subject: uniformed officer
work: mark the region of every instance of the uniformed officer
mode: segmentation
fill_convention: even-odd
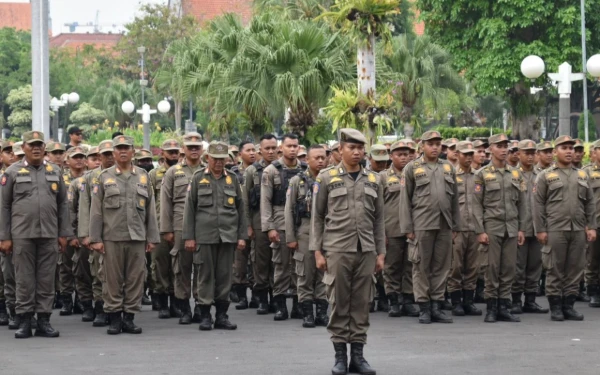
[[[541,245],[535,238],[532,221],[526,222],[525,237],[525,242],[518,247],[516,269],[515,277],[511,288],[512,298],[511,314],[532,313],[547,313],[548,309],[539,306],[535,301],[538,290],[538,286],[542,271],[541,250]],[[520,166],[519,169],[527,186],[527,195],[529,207],[533,207],[533,189],[538,173],[534,167],[534,158],[536,151],[536,144],[531,140],[528,139],[518,142]],[[522,304],[522,298],[523,292],[525,295],[525,305]]]
[[[322,281],[323,277],[323,271],[317,269],[313,252],[309,252],[309,239],[312,198],[312,186],[317,175],[326,165],[327,156],[324,148],[319,145],[309,147],[307,160],[308,168],[305,172],[293,177],[290,181],[285,204],[285,227],[287,246],[294,251],[293,259],[295,260],[296,273],[298,278],[298,300],[301,305],[303,314],[303,327],[308,328],[318,326],[327,326],[328,320],[327,314],[328,304],[326,298],[325,285]],[[316,306],[316,319],[313,308],[313,301]]]
[[[455,167],[455,170],[458,166],[458,156],[457,145],[459,141],[457,138],[451,138],[444,141],[447,147],[446,153],[446,157],[449,162]]]
[[[14,322],[15,314],[15,291],[14,268],[12,264],[12,255],[8,255],[0,252],[0,326],[4,326],[9,325],[10,330],[18,328],[18,323]],[[0,168],[0,178],[7,168],[15,162],[15,158],[13,150],[14,141],[2,141],[0,151],[2,164]],[[10,319],[6,310],[10,311]]]
[[[13,148],[13,152],[15,156],[16,159],[15,162],[23,159],[25,155],[25,153],[22,148],[23,142],[21,141],[14,143]]]
[[[485,322],[507,321],[512,322],[520,322],[519,318],[511,314],[511,288],[515,273],[517,257],[517,246],[524,244],[527,223],[530,219],[526,183],[520,171],[507,165],[506,161],[508,153],[509,141],[507,136],[503,134],[497,134],[489,138],[492,160],[490,164],[475,172],[474,199],[473,211],[475,228],[479,243],[489,246],[480,248],[486,252],[487,266],[485,278],[485,296],[487,303],[487,311]]]
[[[107,324],[108,318],[104,310],[104,302],[102,292],[104,280],[104,254],[96,251],[90,251],[90,239],[89,235],[91,202],[93,186],[99,183],[98,177],[102,171],[114,166],[113,145],[112,140],[104,140],[97,146],[100,163],[100,166],[84,175],[84,180],[81,184],[80,188],[77,220],[78,220],[77,234],[81,239],[82,248],[87,248],[89,253],[88,259],[90,272],[92,279],[92,292],[94,304],[94,316],[93,327],[102,327]]]
[[[370,169],[375,172],[379,173],[383,171],[387,168],[387,164],[390,159],[387,147],[381,144],[373,144],[371,148],[369,155],[369,159]]]
[[[485,151],[488,146],[487,141],[477,140],[473,142],[473,146],[475,150],[473,157],[472,168],[474,172],[481,168],[485,164],[486,160],[486,151]]]
[[[285,225],[284,212],[287,188],[292,177],[306,171],[307,165],[297,160],[298,138],[295,134],[287,134],[283,136],[281,145],[282,157],[272,163],[264,169],[261,182],[261,197],[260,201],[261,221],[261,230],[267,233],[272,251],[272,260],[274,264],[274,273],[273,298],[277,306],[277,310],[274,317],[276,321],[286,320],[288,316],[285,293],[291,288],[295,291],[296,281],[291,273],[295,274],[295,270],[291,270],[291,252],[287,245],[285,234]],[[291,318],[302,319],[298,306],[298,297],[294,294]]]
[[[201,319],[201,313],[197,295],[198,270],[193,267],[193,253],[184,251],[185,244],[182,238],[184,206],[187,192],[187,188],[195,172],[203,167],[201,161],[202,149],[202,139],[200,134],[192,132],[185,135],[183,141],[184,159],[169,169],[163,178],[161,190],[160,221],[160,230],[163,237],[171,246],[172,266],[174,277],[174,285],[175,297],[181,313],[179,324],[187,325],[193,322],[199,323]],[[189,300],[193,295],[196,302],[193,317],[191,312]],[[192,272],[194,276],[192,284]]]
[[[594,242],[596,238],[596,203],[587,173],[572,166],[574,140],[568,136],[560,136],[555,141],[554,155],[556,159],[555,165],[541,172],[536,179],[533,213],[534,226],[538,240],[542,245],[542,260],[546,273],[546,293],[550,306],[552,321],[575,320],[583,320],[584,316],[573,308],[579,289],[579,284],[585,265],[584,249],[585,241]]]
[[[588,245],[587,256],[587,260],[585,270],[585,281],[587,285],[588,293],[591,299],[589,303],[589,307],[600,307],[600,241],[596,241]],[[593,191],[596,205],[596,224],[600,223],[600,158],[597,157],[600,155],[600,140],[596,140],[593,144],[591,148],[595,160],[589,165],[584,168],[589,177],[589,184]]]
[[[59,142],[49,142],[46,146],[46,153],[48,161],[57,165],[63,170],[66,154],[66,150],[65,145]]]
[[[251,240],[247,239],[245,250],[235,251],[235,256],[233,275],[233,283],[232,288],[235,292],[238,298],[237,310],[243,310],[249,307],[247,296],[247,288],[250,286],[252,274],[248,272],[249,268],[249,259],[252,251]],[[256,155],[254,145],[249,141],[243,141],[239,147],[239,151],[240,163],[230,170],[235,173],[241,185],[242,191],[244,190],[245,181],[244,179],[246,169],[256,162]],[[256,301],[252,302],[250,307],[257,308]],[[242,192],[242,198],[245,199],[246,195]],[[246,208],[248,203],[244,202]]]
[[[151,253],[145,253],[146,261],[146,279],[144,284],[144,288],[142,296],[142,305],[152,305],[152,302],[148,294],[152,295],[154,288],[154,282],[152,276],[152,257]],[[134,156],[135,162],[134,164],[140,168],[144,169],[148,173],[154,169],[153,158],[152,152],[146,149],[140,149],[135,152]],[[158,205],[158,202],[155,203]],[[156,201],[156,194],[155,199]]]
[[[408,239],[408,258],[413,264],[413,289],[420,308],[419,322],[425,324],[433,322],[452,323],[452,319],[441,310],[441,305],[444,301],[444,295],[447,278],[451,266],[452,240],[459,225],[460,217],[455,170],[451,163],[438,158],[442,138],[438,131],[427,131],[422,135],[423,155],[408,164],[403,171],[402,188],[400,202],[400,222],[401,232],[406,234]]]
[[[116,165],[99,173],[97,184],[93,186],[89,234],[92,249],[104,254],[104,284],[103,291],[104,309],[110,316],[110,326],[106,333],[117,334],[122,332],[140,334],[143,330],[134,324],[134,315],[141,310],[141,302],[146,274],[145,263],[145,252],[150,252],[160,240],[158,230],[153,192],[149,184],[147,172],[131,164],[134,155],[133,140],[130,136],[116,136],[113,141]]]
[[[342,161],[341,156],[341,154],[339,150],[339,142],[335,142],[331,147],[331,153],[330,162],[328,166],[337,166]]]
[[[232,283],[232,268],[235,248],[239,251],[244,249],[247,232],[241,188],[238,179],[224,169],[228,146],[223,142],[212,142],[208,149],[208,167],[196,171],[189,185],[189,192],[186,197],[183,218],[183,231],[182,238],[185,243],[185,250],[194,257],[194,267],[198,268],[198,302],[201,312],[199,330],[212,330],[211,304],[215,304],[216,310],[214,329],[236,330],[237,326],[229,321],[227,314],[230,302],[229,293]]]
[[[147,172],[149,172],[154,169],[152,152],[146,149],[141,149],[135,152],[135,163],[138,167],[143,169]]]
[[[518,168],[519,166],[519,141],[517,140],[511,140],[509,144],[509,147],[507,159],[507,164],[512,167],[514,168]]]
[[[101,163],[98,151],[98,146],[94,146],[89,148],[87,153],[86,156],[86,167],[88,171],[91,171],[95,169],[100,167]]]
[[[307,150],[305,146],[303,145],[299,145],[298,158],[299,161],[302,162],[306,163],[307,155]]]
[[[385,233],[387,241],[387,248],[383,275],[385,287],[385,292],[390,303],[388,315],[392,317],[399,317],[403,315],[414,317],[418,317],[419,314],[414,305],[414,299],[412,277],[412,263],[408,262],[407,243],[406,236],[400,231],[400,218],[399,214],[402,171],[409,161],[411,146],[407,140],[399,140],[390,146],[392,165],[389,169],[381,173],[382,181],[384,188],[385,214]]]
[[[574,139],[575,143],[574,146],[573,159],[572,163],[573,167],[580,169],[583,168],[582,160],[585,153],[585,147],[583,141],[580,139]]]
[[[262,230],[261,217],[261,183],[264,169],[277,159],[277,140],[275,136],[271,134],[264,134],[260,140],[260,149],[261,159],[246,169],[244,178],[245,186],[242,193],[245,195],[244,201],[247,206],[245,211],[247,218],[249,239],[254,242],[253,275],[255,280],[254,289],[254,293],[259,297],[259,305],[257,309],[257,314],[264,315],[269,313],[269,306],[268,295],[273,274],[272,253],[267,232]],[[274,304],[273,298],[271,301]]]
[[[170,253],[172,246],[166,239],[161,238],[161,241],[151,253],[151,272],[153,280],[153,293],[152,298],[153,306],[153,310],[158,309],[158,319],[167,319],[171,317],[181,317],[180,309],[174,295],[174,276],[172,262],[172,257]],[[181,147],[180,143],[174,139],[166,139],[161,146],[162,156],[164,159],[164,165],[150,171],[149,178],[155,197],[158,223],[160,229],[160,213],[161,191],[163,178],[170,167],[178,164],[179,150]],[[171,301],[169,305],[169,297]]]
[[[535,167],[538,172],[544,170],[552,165],[554,160],[553,150],[554,148],[551,141],[542,141],[536,146],[538,161],[537,165]]]
[[[459,207],[460,213],[460,223],[457,229],[457,235],[454,240],[452,263],[448,283],[448,290],[450,294],[453,308],[452,315],[457,316],[469,315],[474,316],[482,315],[482,311],[474,305],[474,295],[478,271],[478,265],[479,257],[477,236],[474,230],[473,216],[474,174],[471,165],[475,150],[472,143],[467,141],[461,141],[456,146],[458,157],[458,168],[456,174]]]
[[[49,321],[52,310],[52,303],[54,296],[54,281],[58,252],[65,252],[68,237],[72,235],[69,218],[67,191],[58,166],[44,161],[44,134],[37,131],[30,131],[23,134],[23,150],[26,154],[24,160],[10,166],[0,178],[0,195],[2,203],[0,210],[0,247],[5,254],[15,251],[13,257],[16,285],[16,313],[20,315],[20,326],[15,334],[16,338],[31,338],[31,317],[37,312],[37,323],[36,336],[51,337],[59,337],[59,332],[53,329]]]
[[[478,265],[478,275],[475,292],[474,303],[485,303],[484,291],[485,281],[485,273],[487,266],[487,259],[483,255],[488,253],[485,249],[481,249],[487,245],[480,244],[478,250],[479,254]],[[472,143],[475,150],[472,163],[472,170],[476,171],[488,163],[486,156],[486,150],[489,146],[486,140],[476,140]]]
[[[335,351],[335,363],[331,374],[345,374],[349,371],[364,374],[376,374],[363,356],[363,348],[366,343],[369,324],[369,303],[372,297],[372,276],[374,272],[379,272],[384,268],[385,251],[385,228],[383,186],[381,176],[361,167],[359,163],[364,157],[366,140],[363,134],[356,129],[342,129],[339,149],[342,156],[342,162],[336,166],[322,170],[313,186],[313,206],[311,218],[310,250],[315,252],[317,268],[326,272],[322,281],[327,285],[327,296],[332,308],[328,328]],[[351,346],[351,361],[348,369],[347,346],[349,342]]]

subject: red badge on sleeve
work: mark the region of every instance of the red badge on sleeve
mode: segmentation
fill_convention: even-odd
[[[7,179],[6,175],[3,175],[0,181],[0,183],[3,187],[6,184],[7,180]]]

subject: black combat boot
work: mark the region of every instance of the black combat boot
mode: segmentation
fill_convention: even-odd
[[[237,293],[236,290],[238,286],[239,285],[232,285],[232,286],[229,292],[229,298],[231,302],[237,303],[239,302],[239,298]]]
[[[58,292],[55,292],[55,296],[53,306],[54,309],[62,309],[63,305],[60,292],[56,291]]]
[[[398,294],[396,293],[391,293],[387,295],[387,298],[390,302],[388,314],[389,317],[400,317],[402,316],[402,312],[399,303],[398,298]]]
[[[76,292],[75,295],[73,306],[73,314],[80,315],[78,314],[83,314],[84,310],[85,310],[83,305],[79,298],[78,294]]]
[[[212,318],[210,310],[211,309],[211,305],[199,305],[200,311],[200,319],[199,330],[203,331],[207,331],[212,330]]]
[[[37,313],[37,327],[35,332],[35,336],[53,338],[59,337],[59,331],[55,330],[51,325],[49,319],[50,321],[50,313]]]
[[[274,320],[276,321],[280,321],[287,320],[288,318],[288,311],[286,301],[286,299],[284,295],[280,295],[278,296],[274,296],[274,298],[277,308],[277,310],[274,316]]]
[[[147,292],[149,288],[148,288],[147,284],[145,284],[142,296],[142,305],[152,305],[152,302],[149,297]]]
[[[192,322],[195,323],[200,323],[201,321],[201,312],[200,305],[196,303],[195,302],[194,310],[192,318]]]
[[[259,302],[260,302],[257,294],[253,292],[255,291],[251,288],[251,296],[248,307],[252,309],[255,309],[259,307]]]
[[[389,312],[390,306],[389,308],[389,303],[386,295],[384,286],[382,285],[377,284],[376,287],[378,296],[377,299],[377,309],[378,311]]]
[[[334,348],[335,352],[335,361],[334,366],[332,369],[332,375],[346,375],[348,372],[347,343],[333,343]]]
[[[321,326],[325,327],[327,326],[329,322],[328,309],[329,305],[327,300],[323,299],[318,299],[316,300],[315,301],[316,308],[315,325],[317,326]]]
[[[556,296],[548,295],[547,298],[549,302],[550,309],[551,315],[551,320],[554,321],[564,321],[565,318],[563,313],[562,306],[562,299],[560,296]]]
[[[579,292],[576,299],[579,302],[590,302],[590,298],[588,294],[586,291],[585,281],[581,279],[580,283]]]
[[[257,295],[259,299],[259,303],[257,309],[257,314],[260,315],[266,315],[269,313],[269,309],[268,296],[267,290],[261,290],[256,292]]]
[[[351,357],[349,367],[349,372],[367,375],[376,375],[376,371],[372,368],[366,360],[363,355],[363,350],[364,344],[360,343],[351,343]]]
[[[159,311],[161,306],[160,294],[156,293],[152,293],[151,297],[152,303],[152,311]]]
[[[142,328],[137,326],[134,322],[134,320],[135,314],[131,313],[128,313],[124,312],[123,314],[122,331],[124,333],[137,334],[141,334],[142,332]]]
[[[372,313],[376,312],[376,304],[375,299],[373,299],[370,304],[369,312]]]
[[[588,285],[588,293],[590,297],[590,301],[588,305],[591,307],[600,307],[600,286],[596,285]]]
[[[546,275],[545,271],[543,271],[540,280],[539,289],[537,295],[538,296],[545,296]]]
[[[293,302],[292,309],[290,314],[290,318],[293,319],[303,319],[303,312],[298,302],[298,297],[299,296],[295,295],[292,298]]]
[[[19,328],[20,324],[20,315],[16,315],[15,307],[9,307],[10,316],[8,326],[9,330],[16,330]]]
[[[69,294],[65,293],[60,295],[61,300],[63,305],[60,311],[60,316],[67,316],[72,315],[73,311],[73,302],[71,294]]]
[[[315,320],[313,308],[313,302],[310,300],[306,300],[301,303],[301,304],[303,311],[303,321],[302,326],[305,328],[314,328],[315,326]]]
[[[498,307],[498,300],[495,298],[488,298],[486,302],[487,306],[486,317],[485,315],[484,322],[491,323],[496,323],[497,321]]]
[[[9,322],[9,317],[7,312],[5,300],[1,300],[0,303],[0,326],[8,326]]]
[[[584,315],[578,312],[574,308],[574,304],[576,300],[577,296],[575,295],[570,295],[563,298],[562,303],[562,309],[565,320],[581,321],[584,320]]]
[[[15,334],[15,338],[19,339],[24,338],[28,338],[32,336],[31,320],[33,313],[26,313],[22,314],[19,314],[17,319],[14,319],[19,321],[19,326]]]
[[[414,298],[414,294],[410,294],[406,293],[408,294],[403,294],[403,298],[402,311],[403,315],[411,317],[419,317],[419,312],[416,307]]]
[[[94,305],[94,311],[95,317],[93,321],[93,327],[102,327],[106,326],[107,322],[107,315],[104,311],[103,305],[104,305],[103,301],[96,301]]]
[[[179,300],[180,305],[180,309],[182,313],[182,315],[179,320],[179,324],[184,325],[188,325],[192,323],[192,314],[190,305],[189,300],[185,299],[180,299],[182,300]]]
[[[462,302],[462,293],[459,289],[458,291],[454,291],[450,293],[451,301],[453,307],[452,311],[452,315],[455,316],[465,316],[465,313]]]
[[[524,313],[541,313],[543,314],[548,313],[548,309],[542,307],[536,303],[536,292],[532,292],[534,293],[525,293],[525,302],[522,309]]]
[[[484,293],[485,283],[484,279],[477,279],[475,292],[474,301],[476,303],[486,303],[486,301],[484,297]]]
[[[120,312],[116,312],[112,313],[108,313],[110,322],[109,328],[107,329],[107,333],[110,335],[116,335],[121,333],[123,325],[122,317],[122,313]]]
[[[169,295],[170,315],[172,317],[181,317],[182,315],[181,311],[180,311],[178,303],[178,299],[173,295],[175,294],[171,294]]]
[[[269,302],[268,313],[276,314],[278,308],[277,305],[277,300],[274,298],[272,289],[269,288],[268,293],[269,298]]]
[[[521,314],[523,313],[522,302],[522,293],[518,292],[519,293],[512,293],[512,304],[510,309],[510,313],[513,314]]]
[[[444,299],[440,301],[440,309],[443,310],[448,311],[452,311],[453,309],[453,307],[451,303],[448,299],[449,299],[449,295],[447,291],[446,291],[444,295]]]
[[[239,285],[236,287],[236,291],[238,298],[239,301],[235,307],[236,310],[244,310],[248,308],[247,289],[246,285]]]
[[[453,323],[453,319],[449,316],[445,314],[445,313],[441,308],[443,301],[439,300],[441,301],[431,301],[431,318],[432,322],[445,323]]]
[[[167,294],[155,294],[153,300],[156,299],[158,304],[159,309],[158,310],[158,318],[161,319],[167,319],[171,318],[171,313],[169,309],[169,298]]]
[[[214,329],[233,330],[237,330],[237,325],[230,322],[227,313],[230,303],[226,301],[216,301],[215,304],[216,310],[216,314],[214,326]]]
[[[419,323],[424,324],[429,324],[432,322],[431,317],[431,303],[429,302],[422,302],[424,303],[419,303],[420,312],[419,313]]]
[[[463,309],[465,313],[465,315],[470,316],[480,316],[482,315],[482,311],[478,308],[475,306],[474,301],[473,302],[475,292],[472,290],[463,290]]]
[[[81,301],[83,308],[82,318],[82,322],[92,322],[94,319],[94,309],[93,304],[91,300],[87,301]]]
[[[511,314],[510,309],[512,305],[511,300],[509,299],[500,299],[498,305],[498,310],[497,319],[498,321],[513,322],[520,322],[520,318]]]

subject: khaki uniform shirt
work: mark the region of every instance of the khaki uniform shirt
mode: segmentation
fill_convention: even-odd
[[[260,209],[254,209],[250,208],[249,204],[250,200],[250,194],[255,186],[260,186],[261,182],[259,177],[259,173],[254,165],[249,165],[251,166],[247,167],[244,173],[244,180],[243,199],[245,207],[246,221],[249,226],[255,222],[255,217],[256,215],[260,216]],[[265,169],[267,166],[264,160],[262,158],[259,162]],[[252,228],[255,230],[261,230],[261,228]],[[260,220],[256,217],[256,221],[260,223]]]
[[[310,212],[312,203],[312,188],[315,178],[308,169],[302,173],[307,178],[303,179],[299,176],[294,176],[290,181],[287,193],[284,215],[285,215],[285,223],[286,241],[289,243],[298,241],[297,234],[308,234],[310,230],[310,217],[302,217],[299,225],[298,226],[295,220],[297,202],[304,199],[306,202],[308,212]]]
[[[525,231],[530,220],[529,206],[526,183],[520,171],[509,166],[499,169],[490,164],[478,170],[475,174],[474,196],[475,200],[474,209],[474,216],[475,232],[479,234],[483,233],[503,237],[506,233],[510,237],[516,237],[519,231]]]
[[[93,186],[98,184],[98,177],[102,171],[102,167],[100,167],[88,172],[83,176],[84,180],[81,184],[80,189],[78,209],[78,229],[77,233],[79,237],[84,238],[89,237],[90,216],[91,200],[92,190]]]
[[[588,175],[589,179],[589,184],[593,191],[595,201],[596,205],[595,209],[596,211],[596,221],[597,225],[600,225],[600,165],[596,164],[591,164],[584,167],[584,169]]]
[[[83,176],[71,180],[71,183],[68,189],[68,196],[70,217],[74,235],[73,234],[73,238],[78,238],[78,220],[79,206],[80,196],[82,192],[82,189],[85,189],[85,177]]]
[[[533,213],[534,226],[536,233],[554,231],[583,231],[588,227],[593,230],[597,227],[596,218],[596,210],[593,190],[590,186],[588,174],[584,171],[571,167],[563,169],[553,166],[540,173],[536,180]]]
[[[357,252],[359,248],[364,252],[376,252],[381,255],[386,253],[383,184],[380,175],[361,168],[356,182],[345,169],[342,162],[338,166],[326,169],[320,172],[313,187],[313,200],[311,218],[311,230],[309,250],[314,251],[347,252]]]
[[[524,171],[520,166],[519,169],[527,186],[527,199],[529,206],[531,212],[534,202],[533,188],[535,184],[536,179],[539,172],[534,168],[530,171]],[[532,220],[528,220],[525,226],[525,237],[534,237],[533,221]]]
[[[385,234],[387,238],[401,237],[403,233],[401,232],[400,225],[400,218],[399,214],[400,210],[400,203],[401,181],[402,171],[397,171],[393,166],[387,170],[380,173],[384,190],[385,230]]]
[[[90,215],[90,242],[94,243],[106,241],[143,241],[147,243],[160,243],[153,192],[149,184],[147,171],[134,166],[129,172],[124,174],[117,165],[102,171],[98,177],[98,183],[93,186],[92,201]]]
[[[460,216],[457,191],[455,169],[448,161],[440,159],[434,164],[425,163],[424,158],[421,157],[408,163],[404,169],[401,182],[402,186],[400,204],[400,224],[402,233],[411,233],[415,231],[434,230],[440,229],[441,220],[445,220],[452,231],[456,231],[459,226]]]
[[[473,214],[474,198],[474,179],[475,173],[472,168],[467,174],[459,165],[456,175],[456,177],[458,196],[458,201],[460,213],[460,223],[458,226],[457,231],[462,232],[472,232],[475,230]]]
[[[165,173],[160,190],[161,197],[160,216],[160,233],[170,233],[183,230],[183,219],[185,202],[189,184],[195,172],[204,167],[201,164],[193,168],[187,164],[185,157],[181,162],[172,167]]]
[[[247,239],[247,225],[245,221],[244,207],[241,195],[240,183],[235,175],[225,170],[218,179],[213,176],[208,168],[197,171],[193,176],[186,199],[183,220],[183,240],[195,240],[197,244],[237,243],[238,240]]]
[[[167,171],[167,166],[166,168],[164,165],[152,170],[149,173],[149,181],[155,197],[155,201],[157,217],[158,223],[160,228],[160,211],[161,193],[161,189],[162,181],[164,176]]]
[[[60,169],[57,165],[45,161],[39,167],[35,167],[22,160],[9,166],[0,179],[0,240],[70,237],[73,233],[70,223],[67,190],[62,177]]]
[[[285,222],[284,211],[285,205],[273,205],[272,201],[274,194],[274,190],[283,184],[283,177],[275,166],[271,164],[264,169],[261,184],[261,198],[260,202],[261,222],[262,231],[267,232],[271,230],[278,230],[285,231]],[[285,165],[283,157],[278,160],[283,169],[297,169],[299,174],[302,171],[300,170],[301,163],[297,159],[295,167],[291,168]]]

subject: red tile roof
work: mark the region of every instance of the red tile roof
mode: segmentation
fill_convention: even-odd
[[[30,31],[32,18],[31,9],[31,3],[20,3],[0,2],[0,28],[9,27],[19,30],[23,30]]]
[[[65,47],[76,49],[83,47],[85,45],[93,45],[97,47],[105,47],[110,48],[116,46],[122,35],[120,34],[105,34],[83,33],[63,33],[50,39],[50,47],[64,48]]]
[[[424,34],[425,32],[425,26],[424,22],[419,22],[420,10],[416,9],[415,10],[415,15],[414,30],[416,35],[420,36]]]
[[[250,20],[252,16],[252,0],[182,0],[182,6],[184,14],[188,15],[192,15],[201,23],[209,21],[212,19],[225,13],[235,13],[240,16],[244,24],[247,24]]]

